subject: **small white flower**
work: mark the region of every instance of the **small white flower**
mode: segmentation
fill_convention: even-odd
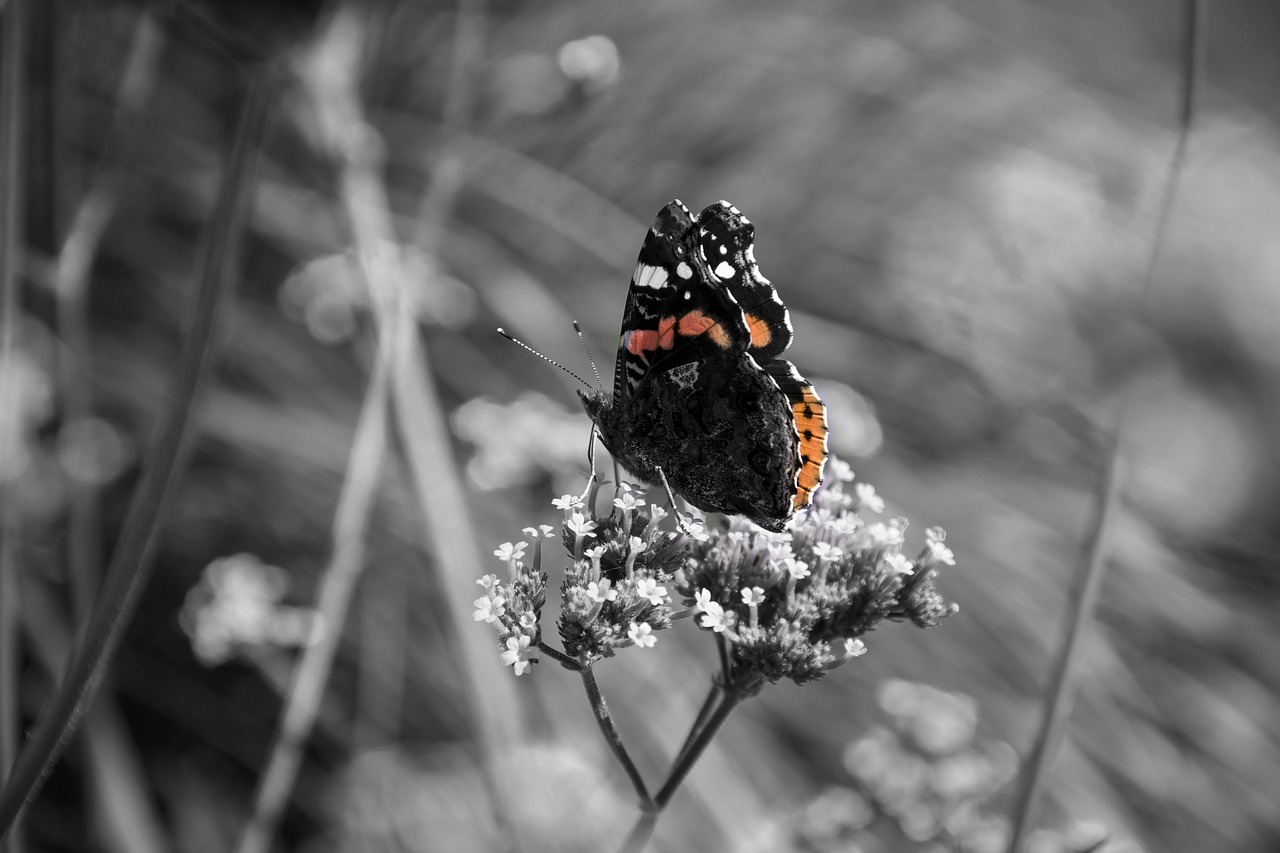
[[[707,588],[702,588],[695,593],[695,600],[694,609],[699,611],[706,612],[708,607],[714,604],[717,608],[719,605],[712,601],[711,593]]]
[[[884,512],[885,504],[884,499],[877,495],[875,487],[867,482],[860,482],[853,487],[858,501],[862,507],[876,513]]]
[[[700,624],[703,628],[711,628],[715,633],[720,633],[726,630],[728,626],[727,621],[727,617],[721,605],[713,601],[706,603],[702,609],[703,613]]]
[[[808,565],[805,561],[792,558],[787,558],[782,561],[784,567],[790,576],[797,581],[809,577],[811,573]]]
[[[492,624],[497,623],[505,613],[505,597],[492,595],[476,599],[473,603],[476,609],[473,613],[473,619],[478,622],[482,621]]]
[[[565,524],[576,537],[594,537],[594,532],[597,528],[596,523],[587,519],[582,513],[574,512]]]
[[[512,666],[516,675],[519,676],[533,667],[529,659],[533,651],[530,647],[530,637],[522,634],[507,639],[505,644],[506,650],[501,653],[500,658],[504,666]]]
[[[628,632],[628,636],[637,647],[642,648],[652,648],[656,643],[656,636],[654,636],[652,628],[648,622],[638,624],[631,621]]]
[[[662,507],[656,504],[650,506],[649,512],[653,523],[656,523],[668,517],[668,512]]]
[[[941,540],[929,540],[926,544],[927,557],[931,562],[940,563],[950,566],[955,566],[955,561],[953,552]]]
[[[637,595],[641,598],[647,599],[653,606],[658,606],[664,603],[667,598],[667,591],[665,586],[659,586],[656,580],[649,578],[640,578],[635,581],[635,590]]]
[[[926,539],[930,541],[944,542],[946,539],[946,531],[942,528],[938,526],[928,528],[925,532]]]
[[[629,491],[625,491],[612,501],[616,507],[625,511],[632,511],[645,505],[645,500],[637,497]]]
[[[611,582],[607,579],[602,579],[598,581],[593,581],[588,584],[587,591],[589,597],[598,603],[603,603],[607,601],[615,601],[618,596],[617,590],[613,588]]]
[[[503,543],[493,552],[496,557],[505,562],[510,563],[523,558],[528,543],[523,541],[514,544],[510,542]]]
[[[751,535],[748,532],[740,530],[732,530],[728,532],[728,537],[729,541],[735,544],[741,544],[748,541]]]
[[[482,586],[487,592],[492,592],[500,584],[500,580],[495,574],[486,574],[476,581],[477,584]]]
[[[843,550],[839,547],[827,542],[820,542],[812,545],[813,556],[820,561],[834,561],[840,559],[843,555]]]
[[[884,554],[883,561],[893,574],[902,575],[911,575],[914,571],[914,567],[912,561],[901,554],[897,552]]]
[[[638,554],[646,550],[648,546],[645,540],[639,537],[631,536],[628,541],[630,548],[630,552],[633,554]]]
[[[538,622],[538,615],[532,611],[526,611],[519,616],[519,623],[522,629],[529,631],[533,631],[536,627]]]
[[[846,658],[860,657],[866,653],[867,648],[861,640],[856,638],[846,638],[844,641],[844,654]]]
[[[851,466],[847,463],[839,459],[832,458],[828,460],[827,467],[828,475],[838,482],[848,482],[853,480],[855,476]]]
[[[705,542],[710,540],[710,535],[706,529],[705,522],[700,518],[687,514],[683,514],[682,517],[684,521],[684,532],[687,537],[695,541]]]
[[[569,494],[566,494],[552,501],[554,507],[563,510],[568,510],[575,509],[582,506],[583,502],[582,497]]]
[[[741,590],[741,595],[744,603],[749,607],[758,607],[764,603],[764,598],[765,592],[763,588],[756,586],[749,588],[745,588]]]

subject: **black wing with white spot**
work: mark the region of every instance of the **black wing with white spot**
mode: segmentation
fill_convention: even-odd
[[[700,257],[714,276],[726,285],[744,312],[751,338],[750,352],[758,360],[770,359],[784,352],[790,345],[793,334],[788,312],[770,281],[762,275],[754,256],[754,226],[736,207],[723,200],[704,209],[698,219]]]

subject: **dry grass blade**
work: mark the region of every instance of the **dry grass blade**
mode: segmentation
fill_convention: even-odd
[[[45,706],[0,795],[0,833],[6,833],[26,807],[61,754],[92,701],[144,588],[184,461],[190,416],[210,360],[210,345],[223,296],[236,273],[252,167],[266,128],[272,97],[269,85],[260,81],[251,86],[238,118],[235,142],[221,184],[199,268],[201,279],[174,389],[160,417],[139,483],[110,563],[103,590],[90,617],[82,627],[65,676]]]
[[[317,610],[324,629],[321,638],[304,651],[288,692],[279,730],[265,771],[256,792],[253,811],[237,848],[240,853],[263,853],[269,848],[274,832],[295,783],[305,743],[313,727],[332,668],[356,584],[364,567],[366,530],[387,450],[388,377],[390,370],[390,346],[384,335],[379,341],[378,354],[361,411],[334,522],[334,554],[322,577]]]
[[[0,65],[0,174],[0,460],[16,460],[21,409],[16,379],[16,340],[19,305],[19,277],[24,253],[22,159],[24,66],[26,58],[25,0],[12,0],[3,20],[3,38]],[[0,663],[0,783],[7,782],[17,751],[21,717],[18,689],[17,618],[17,537],[19,533],[18,495],[10,483],[0,480]],[[12,838],[7,844],[0,828],[0,850],[16,850],[21,842]]]
[[[1018,853],[1030,826],[1032,812],[1041,792],[1051,759],[1057,753],[1072,703],[1074,671],[1094,613],[1111,548],[1111,540],[1127,470],[1126,426],[1132,400],[1126,397],[1110,439],[1099,500],[1088,535],[1087,560],[1073,595],[1066,635],[1058,653],[1033,750],[1021,770],[1007,853]],[[1153,293],[1156,274],[1173,210],[1176,206],[1179,178],[1183,170],[1200,88],[1205,20],[1205,3],[1200,0],[1188,0],[1183,94],[1179,118],[1180,128],[1160,206],[1140,304],[1145,311]]]

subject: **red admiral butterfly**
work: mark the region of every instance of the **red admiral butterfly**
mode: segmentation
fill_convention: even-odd
[[[686,206],[675,199],[660,212],[644,241],[628,292],[615,371],[612,400],[599,391],[578,392],[607,449],[622,466],[644,481],[657,485],[664,477],[674,491],[702,510],[741,515],[774,532],[808,505],[821,479],[828,454],[825,407],[813,388],[788,361],[776,357],[789,347],[793,334],[786,307],[758,268],[753,253],[754,226],[735,207],[723,201],[705,208],[695,222]]]

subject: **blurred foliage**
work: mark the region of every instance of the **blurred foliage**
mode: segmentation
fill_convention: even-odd
[[[1120,396],[1137,393],[1134,469],[1066,745],[1051,775],[1045,826],[1093,822],[1150,850],[1258,851],[1280,844],[1280,633],[1275,629],[1280,545],[1280,288],[1276,288],[1280,119],[1270,84],[1280,72],[1280,9],[1262,0],[1213,8],[1207,83],[1148,315],[1138,303],[1176,132],[1178,20],[1167,3],[883,0],[854,4],[660,3],[463,4],[484,39],[470,128],[442,124],[458,11],[451,5],[385,2],[354,6],[364,28],[364,93],[398,228],[421,288],[415,307],[471,490],[477,541],[485,554],[511,530],[555,519],[548,499],[582,476],[587,425],[566,378],[492,333],[499,324],[581,373],[585,362],[568,321],[579,319],[607,375],[629,273],[650,215],[675,196],[696,207],[727,197],[758,225],[757,257],[793,312],[793,359],[832,403],[832,445],[905,514],[945,525],[960,565],[943,582],[962,612],[936,633],[887,629],[869,638],[870,655],[816,686],[775,690],[737,714],[658,830],[669,849],[736,850],[831,786],[849,784],[843,749],[874,726],[876,684],[900,676],[976,697],[975,736],[1023,749],[1030,739]],[[218,376],[199,413],[199,441],[152,582],[95,716],[120,724],[86,727],[26,821],[32,850],[141,850],[108,830],[121,807],[91,770],[102,766],[178,851],[228,850],[243,823],[294,652],[273,646],[213,667],[200,662],[178,616],[208,566],[234,554],[286,573],[285,607],[311,607],[372,351],[372,327],[320,128],[293,74],[323,74],[327,57],[311,41],[330,19],[290,13],[291,4],[46,3],[32,60],[27,285],[16,369],[21,447],[0,469],[21,496],[25,715],[37,714],[77,621],[70,565],[101,566],[114,541],[179,349],[199,239],[244,83],[237,62],[264,60],[283,75],[284,95],[260,174],[246,272],[226,317]],[[473,720],[453,632],[440,604],[442,571],[423,546],[421,513],[400,466],[390,466],[379,494],[358,601],[280,841],[286,850],[489,850],[496,825],[469,749]],[[519,684],[535,745],[512,761],[531,849],[599,849],[615,844],[629,816],[624,779],[608,768],[584,699],[547,665]],[[696,710],[713,658],[692,630],[646,654],[620,656],[600,678],[646,773],[658,773]],[[87,286],[88,358],[81,373],[54,287],[55,254],[99,184],[112,210]],[[422,208],[424,189],[458,181],[455,210],[441,219]],[[97,520],[73,523],[76,500],[88,495]],[[458,153],[450,173],[431,169],[443,145]]]

